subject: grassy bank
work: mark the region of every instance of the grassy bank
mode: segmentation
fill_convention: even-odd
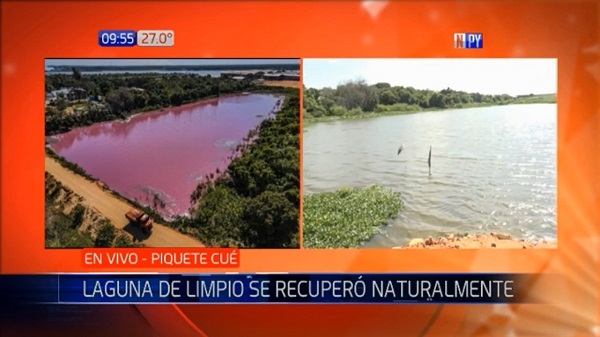
[[[528,96],[499,103],[482,102],[480,103],[463,103],[445,108],[424,108],[415,104],[411,104],[399,103],[391,105],[378,105],[373,112],[363,112],[358,109],[348,111],[348,113],[343,115],[335,115],[315,117],[305,113],[303,116],[303,126],[321,122],[325,122],[341,120],[349,120],[375,118],[378,117],[411,114],[425,112],[450,110],[508,105],[529,104],[552,104],[556,103],[556,97],[553,95],[539,95],[537,96]]]
[[[396,216],[403,206],[398,193],[379,186],[375,185],[367,188],[347,188],[332,192],[328,192],[304,196],[303,211],[303,248],[356,248],[379,232],[381,226],[386,225],[390,219]]]

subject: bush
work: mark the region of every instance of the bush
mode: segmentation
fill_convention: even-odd
[[[72,224],[73,228],[78,228],[83,222],[84,216],[86,211],[86,207],[80,204],[78,204],[72,209],[71,214]]]
[[[116,238],[116,239],[114,243],[114,247],[124,248],[137,247],[138,247],[138,245],[134,243],[128,235],[121,235]]]
[[[113,225],[107,220],[98,232],[95,242],[95,247],[112,247],[115,239],[115,229]]]

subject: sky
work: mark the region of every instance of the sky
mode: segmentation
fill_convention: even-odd
[[[557,93],[557,59],[480,59],[304,59],[302,64],[304,85],[308,88],[336,87],[340,82],[357,79],[365,79],[369,85],[385,81],[393,86],[411,86],[417,89],[441,90],[449,87],[455,90],[470,92],[478,92],[484,94],[504,94],[515,95]]]
[[[162,66],[167,65],[217,65],[240,64],[248,65],[267,64],[299,64],[299,59],[47,59],[45,62],[46,67],[61,65],[84,66],[139,66],[158,65]]]

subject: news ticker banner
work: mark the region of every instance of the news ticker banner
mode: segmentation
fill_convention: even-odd
[[[1,303],[87,304],[110,303],[180,303],[192,304],[229,303],[235,304],[252,303],[293,303],[418,304],[521,303],[525,301],[525,286],[532,275],[521,274],[368,274],[75,274],[9,275],[0,276]]]

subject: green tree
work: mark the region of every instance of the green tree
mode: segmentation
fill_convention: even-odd
[[[73,209],[71,212],[72,225],[75,229],[82,225],[84,218],[85,213],[86,211],[86,207],[80,204],[77,204]]]
[[[390,89],[391,87],[392,86],[388,83],[383,82],[379,82],[379,83],[374,84],[375,88],[380,89]]]
[[[429,105],[430,107],[445,108],[446,106],[445,100],[445,96],[439,93],[434,93],[429,99]]]
[[[125,248],[132,247],[136,247],[136,246],[130,238],[126,235],[121,235],[117,237],[114,244],[114,247]]]
[[[398,103],[398,97],[394,91],[390,89],[385,89],[380,92],[379,97],[379,101],[381,104],[388,105],[392,105]]]
[[[111,247],[113,246],[113,242],[115,239],[115,230],[113,225],[108,221],[104,223],[104,225],[99,229],[95,242],[95,246],[98,247]]]
[[[56,102],[56,106],[59,111],[63,111],[67,108],[69,104],[67,100],[61,97],[62,98],[58,98],[58,99]]]
[[[271,191],[266,191],[255,198],[250,199],[246,205],[243,217],[247,225],[246,239],[248,240],[248,244],[258,247],[262,247],[285,248],[290,246],[299,227],[297,208],[285,197],[284,193]]]
[[[101,95],[106,96],[112,91],[114,87],[112,83],[108,80],[101,80],[98,86],[100,91],[100,93]]]
[[[134,98],[134,102],[133,104],[136,109],[141,109],[147,106],[149,101],[149,95],[144,91],[140,92],[135,93]]]
[[[45,110],[45,114],[47,118],[53,118],[59,115],[59,110],[54,106],[47,106]]]
[[[125,87],[121,87],[118,89],[113,91],[107,96],[106,100],[112,112],[116,114],[120,114],[129,112],[133,109],[134,105],[134,97],[130,89]]]
[[[78,68],[73,67],[72,70],[73,77],[76,81],[80,81],[82,77],[81,73]]]

